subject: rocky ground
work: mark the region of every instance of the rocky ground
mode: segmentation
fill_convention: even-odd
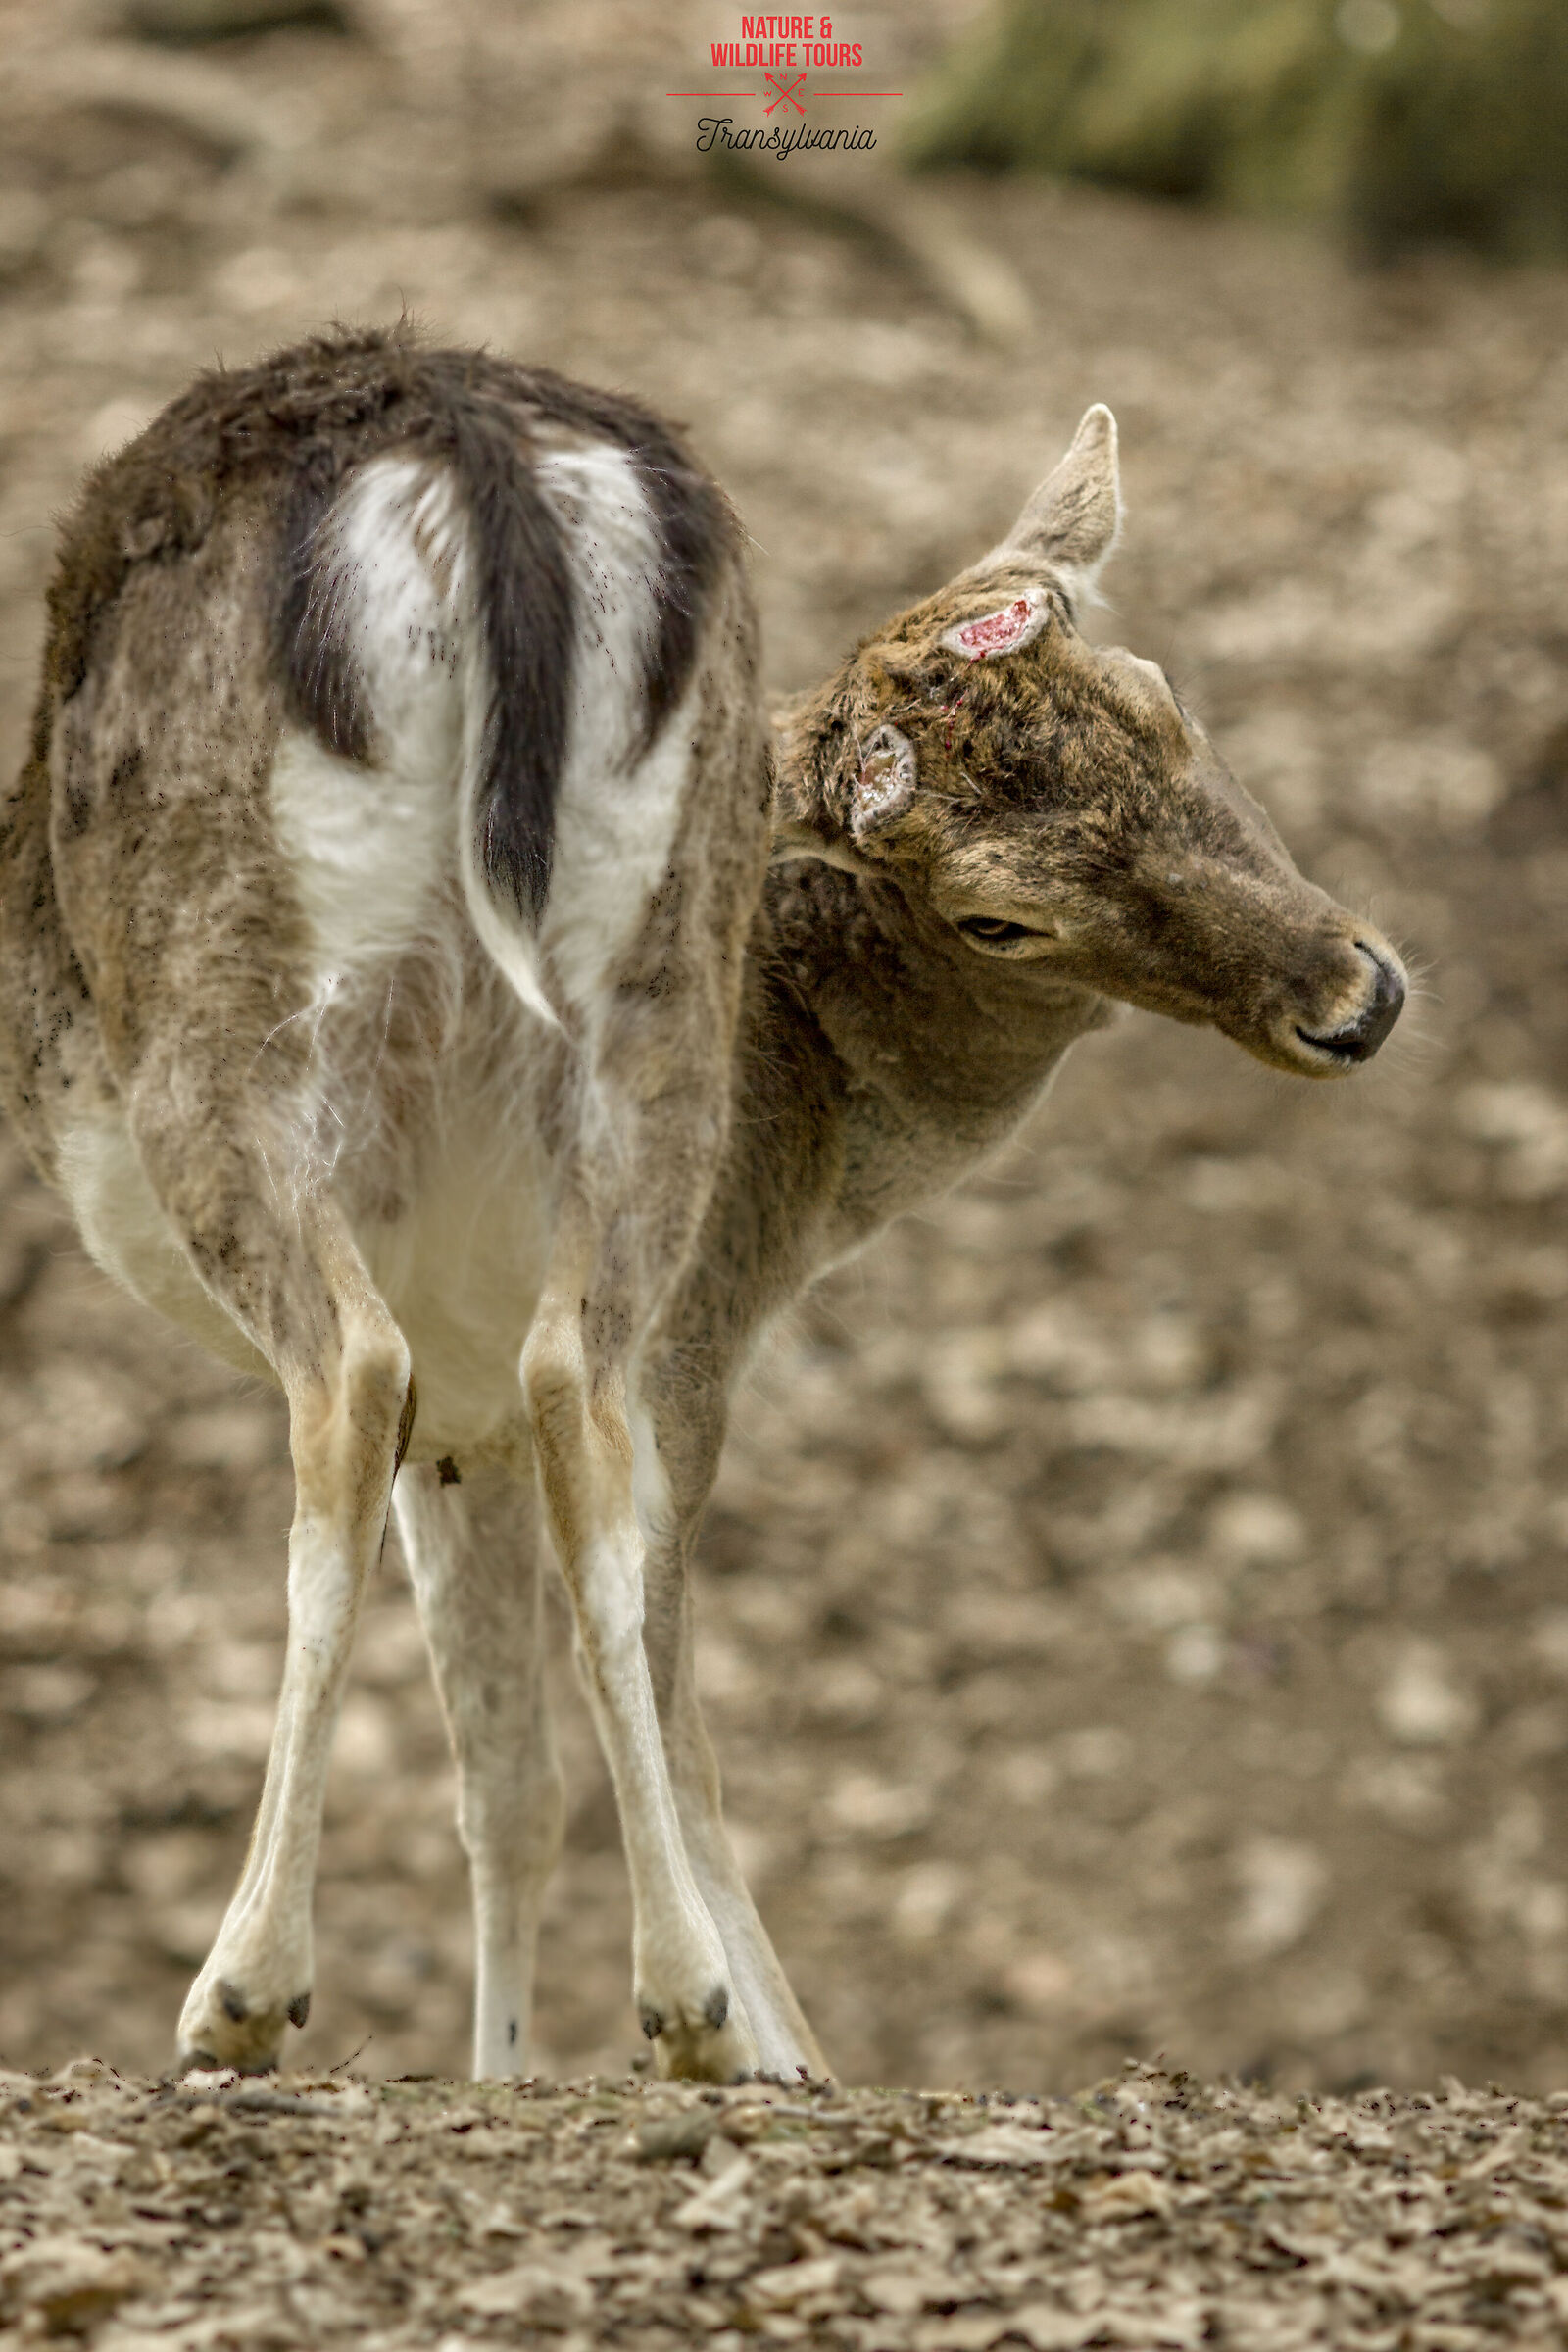
[[[1350,1086],[1314,1090],[1141,1017],[1087,1048],[1007,1161],[835,1280],[786,1334],[743,1401],[704,1556],[702,1671],[744,1853],[808,2010],[845,2080],[1053,2095],[1103,2076],[1129,2054],[1273,2085],[1273,2103],[1162,2110],[1159,2180],[1179,2178],[1180,2134],[1233,2133],[1226,2181],[1300,2090],[1430,2092],[1444,2072],[1544,2096],[1568,2080],[1568,281],[1436,259],[1359,276],[1318,245],[1176,211],[1042,186],[943,185],[908,207],[844,157],[838,189],[714,179],[665,91],[703,56],[704,11],[367,9],[350,33],[300,26],[195,51],[159,49],[98,12],[15,0],[0,11],[0,757],[21,754],[52,514],[82,468],[216,353],[237,360],[333,318],[394,316],[407,302],[448,338],[483,339],[635,391],[689,422],[756,539],[771,677],[789,687],[816,676],[859,629],[933,585],[995,537],[1092,398],[1116,408],[1130,525],[1103,627],[1167,662],[1304,862],[1409,950],[1423,986],[1382,1061]],[[0,2050],[18,2068],[52,2068],[85,2050],[155,2073],[243,1848],[268,1737],[290,1499],[280,1412],[118,1296],[11,1150],[0,1220]],[[406,1592],[393,1557],[368,1611],[331,1793],[318,1906],[319,1983],[300,2061],[391,2076],[464,2064],[469,1953],[451,1785]],[[612,1807],[571,1687],[559,1677],[573,1802],[541,1983],[540,2067],[619,2076],[636,2041]],[[231,2141],[300,2135],[302,2181],[352,2180],[354,2134],[449,2132],[446,2093],[358,2092],[348,2141],[320,2119],[85,2080],[92,2139],[147,2143],[147,2191],[179,2223],[163,2141],[206,2133],[170,2161],[214,2174]],[[1456,2216],[1489,2212],[1486,2164],[1503,2106],[1315,2108],[1290,2141],[1366,2197],[1437,2139]],[[1251,2193],[1185,2185],[1174,2209],[1250,2247],[1247,2294],[1321,2261],[1325,2296],[1372,2291],[1336,2271],[1331,2229],[1319,2254],[1272,2246]],[[909,2213],[942,2192],[1029,2211],[1031,2264],[1065,2207],[1040,2200],[1038,2172],[911,2159]],[[1120,2176],[1089,2151],[1069,2194],[1109,2197],[1105,2241],[1133,2276],[1172,2222],[1156,2212],[1111,2220]],[[961,11],[912,7],[852,28],[879,64],[958,26]],[[587,2139],[595,2097],[514,2103],[505,2132]],[[887,2250],[804,2221],[810,2259],[856,2278]],[[351,2252],[321,2255],[346,2310],[380,2275]],[[563,2249],[603,2228],[586,2188],[563,2189]],[[952,2138],[978,2111],[891,2104],[922,2133]],[[70,2200],[144,2160],[112,2149],[62,2188]],[[802,2107],[792,2165],[838,2144]],[[1559,2127],[1537,2106],[1506,2123],[1509,2148]],[[624,2138],[623,2097],[605,2094],[604,2144]],[[715,2327],[737,2310],[739,2269],[714,2290]],[[672,2203],[696,2184],[629,2169]]]
[[[368,2351],[475,2343],[662,2347],[808,2342],[847,2352],[1073,2352],[1088,2344],[1284,2352],[1311,2344],[1455,2352],[1498,2344],[1561,2345],[1568,2307],[1568,2130],[1562,2104],[1468,2093],[1285,2099],[1132,2066],[1071,2101],[907,2091],[669,2090],[589,2080],[554,2090],[306,2075],[267,2088],[220,2075],[156,2085],[79,2060],[48,2082],[0,2078],[0,2305],[10,2341],[90,2333],[100,2352],[358,2343]]]

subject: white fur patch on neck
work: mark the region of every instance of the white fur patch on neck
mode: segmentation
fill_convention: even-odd
[[[943,633],[939,645],[972,662],[1016,652],[1040,634],[1050,618],[1051,607],[1043,591],[1033,588],[996,612],[958,625]]]

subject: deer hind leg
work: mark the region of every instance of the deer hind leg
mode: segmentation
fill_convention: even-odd
[[[640,1254],[624,1212],[594,1215],[583,1188],[572,1188],[562,1209],[547,1280],[523,1354],[522,1377],[550,1526],[573,1609],[579,1670],[615,1789],[631,1886],[634,1921],[634,1997],[662,2075],[723,2082],[742,2079],[757,2066],[757,2045],[732,1980],[723,1942],[697,1886],[681,1834],[643,1641],[644,1546],[635,1505],[626,1373],[642,1325],[633,1267]]]
[[[475,1923],[476,1979],[473,2072],[476,2078],[504,2079],[526,2074],[528,2037],[540,1908],[562,1843],[564,1805],[543,1681],[542,1583],[533,1536],[532,1497],[526,1486],[500,1470],[464,1471],[461,1484],[444,1486],[434,1467],[408,1465],[398,1479],[394,1507],[459,1770],[459,1830],[469,1861]]]
[[[363,1588],[383,1543],[395,1468],[412,1420],[413,1400],[408,1345],[369,1279],[329,1194],[304,1180],[280,1188],[261,1145],[238,1140],[254,1132],[254,1106],[231,1102],[220,1129],[182,1117],[176,1107],[188,1092],[176,1071],[133,1104],[130,1130],[162,1211],[207,1288],[272,1367],[287,1396],[296,1492],[288,1563],[288,1637],[280,1698],[261,1802],[243,1871],[209,1957],[189,1993],[178,2025],[181,2061],[261,2071],[276,2063],[287,2024],[305,2024],[312,1984],[311,1904],[328,1759]]]

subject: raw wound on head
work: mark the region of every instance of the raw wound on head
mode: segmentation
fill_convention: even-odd
[[[877,729],[866,744],[853,795],[852,833],[858,839],[903,813],[913,798],[916,780],[916,764],[913,744],[896,728],[886,724]]]
[[[1049,606],[1035,594],[1025,594],[999,611],[948,630],[941,639],[942,645],[972,662],[1017,650],[1039,634],[1049,616]]]

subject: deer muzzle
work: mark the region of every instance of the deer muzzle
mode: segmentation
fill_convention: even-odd
[[[1250,833],[1233,817],[1231,839],[1211,820],[1211,841],[1198,851],[1159,842],[1083,906],[1084,976],[1093,987],[1183,1021],[1210,1024],[1269,1065],[1303,1077],[1344,1077],[1373,1057],[1392,1031],[1403,1005],[1407,982],[1399,956],[1381,932],[1300,876],[1259,820]]]
[[[1379,1050],[1399,1016],[1405,1000],[1406,984],[1402,967],[1384,943],[1358,938],[1353,946],[1366,966],[1365,999],[1350,1018],[1326,1031],[1315,1031],[1297,1023],[1296,1040],[1313,1055],[1322,1057],[1326,1075],[1337,1069],[1348,1069],[1369,1060]]]

